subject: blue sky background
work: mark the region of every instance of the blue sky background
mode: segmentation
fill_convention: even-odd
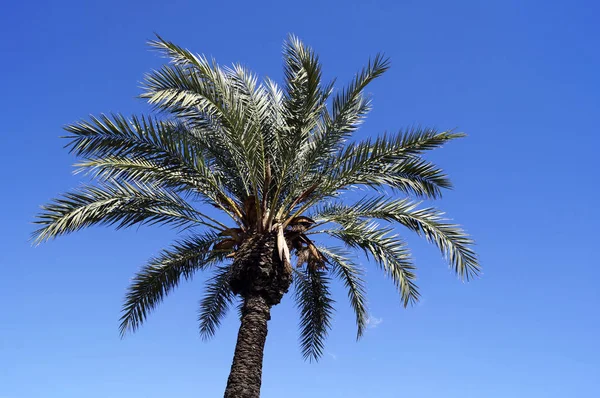
[[[99,112],[139,113],[147,109],[136,97],[143,74],[163,62],[144,45],[155,32],[192,50],[215,56],[221,63],[241,62],[262,74],[281,79],[281,45],[288,31],[297,34],[321,54],[326,76],[346,81],[377,51],[385,51],[394,65],[387,75],[371,86],[375,108],[358,137],[366,137],[416,123],[465,131],[470,136],[435,153],[432,157],[452,175],[456,188],[439,203],[476,238],[485,274],[480,280],[464,285],[453,276],[434,248],[409,235],[416,260],[423,302],[404,311],[391,284],[367,263],[372,327],[361,342],[355,343],[354,322],[343,290],[335,289],[339,306],[323,360],[317,364],[303,363],[297,343],[297,316],[290,299],[273,311],[265,358],[262,397],[411,397],[415,398],[600,397],[599,289],[598,232],[598,164],[600,97],[599,5],[593,1],[400,1],[208,2],[196,1],[9,2],[0,14],[1,106],[0,162],[2,238],[0,242],[0,398],[222,397],[235,342],[238,321],[231,315],[212,342],[202,343],[197,332],[196,313],[203,275],[174,292],[139,332],[120,341],[117,322],[125,289],[135,270],[174,238],[173,230],[149,228],[115,232],[108,228],[95,228],[34,248],[27,242],[39,204],[81,183],[70,171],[74,159],[62,149],[61,126]]]

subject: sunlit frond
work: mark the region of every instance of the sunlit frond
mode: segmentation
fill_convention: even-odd
[[[77,164],[79,171],[89,172],[102,179],[122,179],[134,182],[149,183],[156,183],[166,187],[196,192],[219,204],[223,202],[222,198],[227,196],[219,175],[209,164],[205,156],[207,149],[194,133],[181,123],[160,121],[149,117],[134,117],[127,119],[120,115],[109,116],[102,115],[97,118],[92,116],[89,120],[70,125],[65,128],[70,134],[66,138],[70,141],[67,145],[70,151],[85,160]]]
[[[306,139],[309,133],[316,125],[327,99],[331,92],[331,86],[322,87],[322,74],[320,61],[314,50],[302,43],[296,36],[290,35],[284,46],[284,68],[286,97],[284,99],[284,106],[286,110],[287,122],[291,129],[290,133],[294,135],[290,143],[292,150]]]
[[[347,146],[342,153],[323,167],[322,174],[327,177],[325,193],[329,194],[353,185],[363,185],[375,187],[388,186],[410,194],[432,198],[438,198],[442,188],[450,188],[451,184],[442,171],[432,164],[417,157],[422,151],[432,149],[463,135],[450,132],[436,132],[432,130],[418,130],[392,135],[383,135],[372,142],[368,140]]]
[[[129,286],[122,312],[120,328],[122,337],[127,331],[136,331],[145,320],[147,316],[164,298],[171,291],[177,287],[182,278],[188,280],[192,277],[194,273],[222,260],[223,255],[218,253],[212,253],[209,248],[221,238],[214,232],[200,235],[195,235],[183,241],[177,243],[150,260],[136,275]]]
[[[372,256],[375,261],[393,281],[401,295],[404,306],[414,303],[419,299],[420,295],[415,283],[416,277],[414,273],[415,268],[411,259],[410,253],[404,241],[392,234],[392,229],[384,228],[372,223],[348,219],[339,223],[343,228],[326,230],[326,233],[343,241],[348,247],[362,249],[368,257]]]
[[[326,102],[333,89],[333,83],[322,85],[322,79],[321,64],[314,50],[304,44],[297,37],[290,35],[284,46],[284,68],[285,82],[283,102],[283,112],[287,127],[280,133],[282,165],[282,173],[276,176],[277,191],[272,201],[272,207],[276,207],[283,203],[289,204],[289,196],[293,186],[298,183],[298,172],[303,159],[299,155],[302,149],[310,139],[316,126],[320,123],[322,114],[326,111]],[[281,212],[277,211],[279,217]]]
[[[138,224],[164,224],[180,227],[199,225],[215,226],[210,218],[196,210],[182,198],[176,194],[155,186],[135,185],[124,182],[113,182],[97,186],[86,186],[57,198],[52,202],[42,207],[42,211],[37,217],[35,223],[42,226],[33,233],[34,241],[38,243],[94,225],[116,225],[118,229]]]
[[[474,243],[459,225],[450,222],[441,211],[431,207],[419,208],[420,202],[415,202],[409,199],[392,199],[381,197],[366,198],[352,205],[346,205],[341,203],[324,205],[314,217],[318,221],[346,222],[350,219],[362,220],[377,219],[397,222],[420,235],[436,245],[447,259],[455,272],[462,278],[468,280],[479,273],[480,267],[475,253],[472,247]]]

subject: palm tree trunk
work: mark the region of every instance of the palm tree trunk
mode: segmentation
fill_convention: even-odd
[[[267,323],[270,318],[270,307],[265,299],[258,295],[246,297],[242,311],[241,322],[232,365],[224,396],[226,398],[259,398],[261,385],[263,355],[265,342],[267,335]]]

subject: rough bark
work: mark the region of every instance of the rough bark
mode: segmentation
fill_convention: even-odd
[[[291,272],[280,259],[276,250],[276,234],[270,232],[262,234],[255,234],[248,237],[238,250],[234,259],[230,281],[230,286],[233,293],[241,296],[244,301],[241,317],[241,322],[232,365],[225,393],[225,398],[258,398],[260,394],[263,354],[267,333],[267,323],[270,318],[270,308],[279,303],[289,288],[292,280]]]
[[[262,373],[263,352],[268,330],[267,323],[270,318],[270,306],[265,298],[259,295],[252,295],[245,299],[233,362],[228,380],[224,398],[259,398],[260,392]]]
[[[292,280],[292,276],[290,270],[286,268],[280,259],[276,250],[276,236],[273,232],[264,234],[257,234],[247,239],[238,250],[233,265],[230,285],[234,294],[238,294],[244,298],[259,295],[263,297],[270,306],[277,305],[288,290]]]

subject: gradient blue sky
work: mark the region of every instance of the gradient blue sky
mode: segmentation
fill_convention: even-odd
[[[27,242],[39,204],[80,183],[71,173],[72,158],[63,148],[61,125],[101,112],[143,113],[145,105],[135,98],[143,73],[163,62],[144,45],[154,32],[191,49],[215,56],[221,63],[241,62],[264,75],[281,78],[281,45],[288,31],[297,34],[321,54],[326,76],[346,81],[378,50],[392,57],[392,71],[371,87],[375,108],[359,136],[364,137],[416,123],[465,131],[470,136],[435,153],[433,158],[449,171],[457,187],[439,204],[474,235],[485,271],[482,279],[463,285],[452,275],[433,247],[411,237],[423,300],[419,305],[403,311],[391,283],[367,264],[373,322],[364,339],[355,344],[353,320],[343,292],[336,288],[339,306],[324,358],[318,365],[302,362],[297,343],[296,312],[289,299],[273,311],[264,365],[263,397],[500,398],[599,397],[600,389],[598,223],[598,164],[600,97],[599,5],[593,1],[316,1],[292,2],[99,1],[7,2],[0,16],[0,73],[2,77],[0,159],[2,238],[0,242],[0,398],[222,397],[237,332],[236,316],[230,316],[212,342],[203,343],[197,333],[196,312],[203,276],[174,293],[138,333],[120,341],[117,330],[120,307],[128,280],[146,259],[171,242],[173,230],[149,228],[115,232],[107,228],[96,228],[34,248]]]

